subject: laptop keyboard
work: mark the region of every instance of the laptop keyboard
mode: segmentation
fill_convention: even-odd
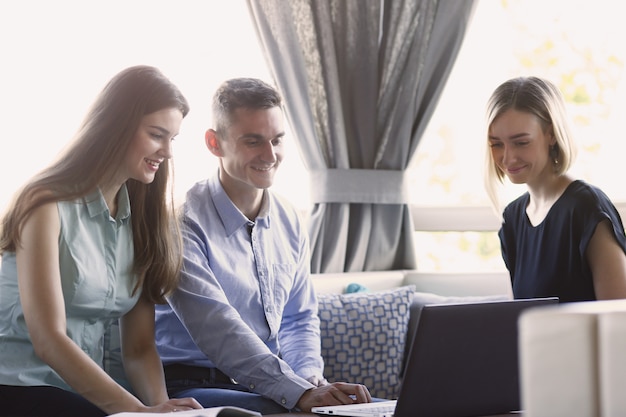
[[[376,402],[349,405],[351,411],[364,411],[376,413],[388,413],[392,414],[395,410],[396,402],[394,401],[384,401],[380,402]]]
[[[393,414],[395,410],[395,406],[393,405],[386,405],[382,406],[368,407],[366,409],[365,407],[359,408],[355,408],[354,411],[365,411],[377,413],[388,413]]]

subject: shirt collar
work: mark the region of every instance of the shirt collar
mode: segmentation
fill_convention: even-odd
[[[269,191],[265,189],[261,207],[257,218],[253,221],[247,218],[234,204],[230,199],[219,180],[219,175],[215,175],[209,178],[208,184],[217,212],[223,224],[228,236],[230,236],[240,228],[255,225],[269,228],[270,220],[269,222],[270,215],[271,199]]]
[[[87,207],[90,217],[94,217],[105,213],[110,215],[109,209],[102,193],[99,188],[86,195],[83,199]],[[116,220],[126,222],[131,215],[130,201],[126,184],[123,184],[117,195],[118,210],[117,211]]]

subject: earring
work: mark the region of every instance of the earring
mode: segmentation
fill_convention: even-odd
[[[553,161],[553,163],[555,166],[559,164],[559,162],[558,158],[559,152],[558,145],[555,144],[555,145],[550,146],[549,154]]]

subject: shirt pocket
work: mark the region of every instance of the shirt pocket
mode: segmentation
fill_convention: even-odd
[[[289,299],[294,284],[295,264],[273,264],[272,268],[273,290],[276,308],[280,311],[277,311],[278,316],[281,316],[285,305]]]

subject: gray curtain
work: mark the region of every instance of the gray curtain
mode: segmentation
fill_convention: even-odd
[[[458,52],[474,7],[474,0],[248,0],[249,9],[272,75],[285,97],[287,117],[310,175],[313,205],[309,225],[312,255],[311,268],[314,273],[409,269],[416,268],[412,221],[408,204],[408,189],[404,174],[436,105]]]

